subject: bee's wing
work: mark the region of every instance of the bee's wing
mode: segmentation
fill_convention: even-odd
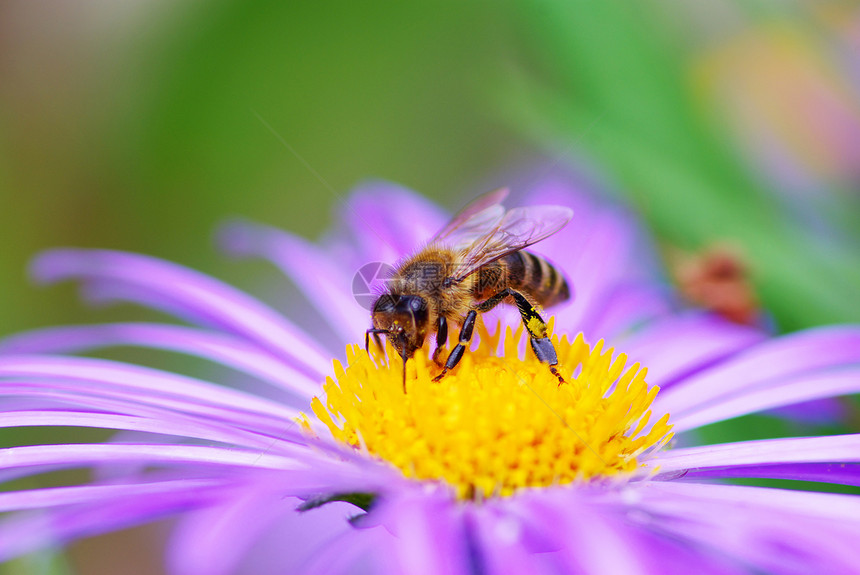
[[[501,203],[508,194],[508,189],[502,188],[480,196],[466,206],[445,226],[431,239],[429,243],[444,241],[453,244],[466,244],[483,235],[497,226],[505,213]]]
[[[572,217],[573,211],[567,207],[546,205],[515,208],[507,212],[498,225],[482,236],[473,241],[467,248],[463,260],[463,267],[454,282],[460,282],[483,266],[508,254],[521,250],[546,238],[562,229]]]

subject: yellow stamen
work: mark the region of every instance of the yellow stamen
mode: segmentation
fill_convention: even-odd
[[[327,378],[324,401],[314,397],[311,408],[337,439],[397,466],[408,477],[425,480],[441,480],[453,486],[461,498],[512,494],[521,488],[542,487],[632,473],[639,468],[636,457],[646,450],[664,445],[671,437],[668,413],[643,433],[651,414],[649,408],[659,388],[645,384],[646,370],[635,363],[625,371],[626,355],[603,349],[602,340],[591,348],[579,335],[571,343],[566,336],[551,338],[559,356],[559,371],[567,381],[563,385],[529,350],[521,360],[522,330],[505,332],[502,355],[496,355],[501,331],[492,336],[481,325],[477,330],[481,343],[475,351],[467,353],[458,366],[437,384],[431,380],[440,370],[422,348],[407,364],[406,394],[401,383],[403,364],[398,354],[389,346],[386,351],[372,350],[369,356],[360,346],[347,347],[347,367],[334,361],[334,378]]]

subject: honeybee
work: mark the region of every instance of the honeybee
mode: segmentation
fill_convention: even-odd
[[[564,380],[557,370],[557,354],[547,334],[547,327],[535,305],[548,307],[571,299],[570,285],[562,274],[546,260],[523,249],[560,231],[574,214],[569,208],[558,206],[536,206],[515,208],[508,211],[500,204],[509,193],[505,188],[481,196],[468,205],[434,236],[425,247],[398,265],[382,294],[374,302],[371,313],[373,327],[366,332],[365,345],[369,347],[369,337],[384,334],[404,360],[403,380],[405,393],[406,362],[421,347],[430,332],[436,333],[436,348],[432,357],[443,369],[433,380],[437,382],[458,364],[471,340],[477,316],[502,303],[512,303],[516,305],[529,336],[531,347],[538,359],[546,364],[562,384]],[[448,329],[451,324],[460,326],[458,341],[442,364],[440,356],[448,338]]]

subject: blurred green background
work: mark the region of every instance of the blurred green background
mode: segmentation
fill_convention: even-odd
[[[214,226],[228,217],[240,215],[279,225],[314,238],[328,222],[331,209],[355,183],[372,176],[395,180],[441,199],[456,197],[468,181],[515,157],[524,142],[514,127],[492,112],[488,80],[508,34],[488,4],[450,2],[409,7],[390,4],[242,2],[172,3],[92,1],[2,4],[0,23],[0,147],[0,225],[4,240],[0,273],[4,288],[0,308],[0,334],[36,325],[90,318],[71,297],[34,291],[23,272],[29,258],[43,248],[64,244],[136,250],[165,257],[229,278],[232,266],[216,256],[210,241]]]
[[[817,3],[628,1],[368,3],[199,2],[195,3],[89,0],[81,2],[7,2],[0,5],[0,276],[0,335],[35,326],[92,318],[65,289],[41,292],[28,285],[24,270],[29,257],[44,248],[63,244],[135,250],[170,258],[232,280],[240,273],[211,249],[211,230],[227,216],[243,215],[315,237],[327,221],[332,207],[353,184],[371,176],[396,180],[454,208],[479,189],[477,182],[525,158],[588,164],[636,203],[666,243],[692,250],[725,238],[743,247],[764,300],[784,329],[859,319],[860,239],[859,15],[854,1]]]
[[[115,312],[85,310],[69,286],[40,290],[30,285],[24,272],[29,258],[44,248],[66,245],[127,249],[169,258],[252,289],[258,268],[221,259],[211,245],[212,229],[227,217],[246,216],[316,238],[349,188],[369,176],[398,181],[454,209],[488,180],[522,162],[584,165],[634,202],[665,245],[694,251],[723,240],[742,249],[760,295],[781,330],[860,319],[860,10],[856,2],[610,0],[392,3],[219,1],[184,3],[135,0],[0,2],[0,336],[36,326],[112,318]],[[732,438],[732,428],[716,435]]]
[[[537,152],[562,163],[574,158],[590,163],[636,201],[666,241],[690,249],[726,237],[740,243],[751,259],[760,290],[785,328],[860,318],[853,296],[860,285],[858,242],[858,23],[853,3],[779,4],[765,2],[693,4],[673,2],[437,2],[428,4],[225,2],[185,4],[91,1],[70,3],[3,3],[0,60],[0,227],[3,231],[0,333],[87,317],[68,299],[31,290],[22,272],[28,259],[41,248],[57,245],[98,246],[145,251],[230,276],[229,266],[215,257],[208,239],[215,224],[230,215],[246,215],[314,237],[326,222],[331,207],[349,187],[368,176],[397,180],[453,207],[484,175]]]

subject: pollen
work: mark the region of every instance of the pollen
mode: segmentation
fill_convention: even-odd
[[[641,469],[636,457],[664,445],[672,437],[667,413],[649,427],[650,406],[659,389],[645,382],[646,370],[635,363],[628,368],[626,356],[605,348],[602,340],[591,346],[578,335],[571,342],[567,336],[551,338],[560,358],[558,368],[565,380],[563,384],[526,347],[522,330],[498,329],[493,336],[480,324],[477,331],[480,342],[441,382],[431,381],[440,369],[429,357],[425,347],[407,362],[406,390],[402,387],[403,362],[393,348],[365,350],[355,345],[347,347],[347,365],[334,361],[334,377],[326,379],[324,398],[313,398],[311,408],[318,419],[325,424],[337,440],[398,467],[405,476],[418,480],[445,482],[464,500],[509,495],[524,489],[631,476]]]

